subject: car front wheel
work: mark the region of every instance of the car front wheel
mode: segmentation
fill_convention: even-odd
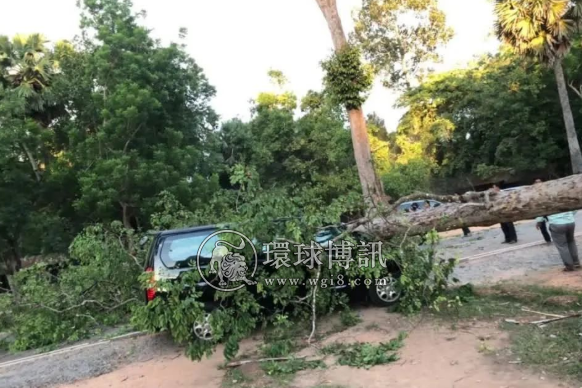
[[[375,279],[373,284],[369,287],[368,292],[371,302],[375,305],[381,307],[387,307],[392,306],[398,303],[402,295],[402,290],[398,276],[389,275],[389,276],[383,278]]]

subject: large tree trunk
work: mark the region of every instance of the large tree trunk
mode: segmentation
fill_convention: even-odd
[[[582,173],[582,155],[576,131],[573,115],[571,109],[565,77],[563,72],[562,61],[557,59],[554,64],[554,70],[562,109],[565,123],[573,173],[578,174]]]
[[[381,182],[377,177],[373,162],[364,114],[361,109],[348,109],[348,111],[355,157],[357,167],[364,197],[366,201],[371,207],[382,202],[386,199]],[[316,0],[325,18],[329,28],[334,46],[336,52],[340,51],[347,43],[345,35],[337,9],[336,0]]]
[[[434,228],[438,231],[457,229],[463,226],[488,226],[501,222],[516,221],[573,210],[582,209],[582,174],[520,188],[513,191],[496,193],[491,191],[476,193],[467,193],[460,196],[413,195],[408,198],[423,199],[432,198],[443,201],[450,201],[456,203],[445,203],[439,207],[428,210],[420,210],[414,213],[400,213],[396,211],[388,214],[383,218],[378,218],[366,223],[360,222],[359,230],[364,230],[378,237],[389,237],[397,235],[416,235],[428,232]],[[351,226],[356,229],[357,224]]]

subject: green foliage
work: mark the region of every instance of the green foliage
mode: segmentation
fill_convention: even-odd
[[[216,115],[209,106],[209,100],[214,94],[214,88],[210,86],[201,69],[182,47],[174,44],[165,47],[150,37],[147,29],[139,25],[127,2],[108,0],[104,1],[86,1],[83,8],[82,26],[88,38],[82,42],[84,51],[61,63],[63,70],[70,73],[69,82],[63,86],[63,92],[71,97],[70,111],[75,120],[71,125],[69,134],[72,144],[71,157],[79,171],[80,196],[74,205],[79,213],[104,220],[121,219],[126,227],[135,227],[147,224],[156,197],[162,189],[171,192],[182,202],[194,206],[206,201],[218,187],[212,175],[220,172],[213,168],[217,160],[214,131]],[[92,88],[78,88],[91,83]],[[78,128],[92,128],[88,131],[79,131]]]
[[[326,366],[324,362],[320,360],[309,361],[301,359],[293,359],[285,361],[279,362],[273,361],[265,362],[261,363],[261,367],[265,372],[268,376],[279,375],[290,375],[303,370],[314,369],[324,369]]]
[[[444,302],[453,303],[446,294],[450,279],[456,264],[455,259],[444,260],[437,255],[436,247],[439,237],[437,232],[433,230],[425,236],[427,246],[423,249],[419,249],[415,241],[405,241],[401,248],[400,255],[397,260],[401,273],[400,282],[403,294],[398,307],[401,311],[408,313],[414,313],[425,307],[436,309]]]
[[[297,324],[290,321],[286,315],[275,315],[273,318],[273,329],[265,335],[265,343],[262,350],[264,356],[270,358],[288,356],[295,347],[295,342],[293,336],[294,331],[293,329]]]
[[[341,324],[345,327],[350,327],[355,326],[361,322],[361,320],[360,316],[356,313],[347,308],[340,313],[340,320]]]
[[[74,341],[93,333],[102,326],[112,325],[127,319],[131,306],[138,302],[139,285],[136,279],[142,268],[123,245],[133,243],[133,233],[124,229],[118,224],[114,224],[109,228],[95,226],[88,228],[73,241],[70,250],[71,259],[61,259],[52,264],[40,263],[19,272],[14,279],[18,293],[10,300],[13,324],[10,328],[16,339],[11,345],[11,350],[22,350],[50,345],[65,341]]]
[[[378,345],[357,342],[352,344],[336,343],[327,346],[322,350],[326,354],[333,354],[337,356],[337,364],[368,369],[374,366],[385,364],[397,361],[399,358],[396,351],[404,346],[404,341],[406,337],[406,333],[400,333],[398,337],[389,341],[388,343],[381,343]]]
[[[364,0],[361,8],[355,19],[355,27],[352,39],[359,45],[365,57],[374,67],[375,72],[382,76],[384,85],[390,88],[409,89],[417,79],[421,78],[431,71],[431,65],[441,60],[437,50],[448,42],[453,36],[453,31],[446,26],[446,18],[444,12],[438,9],[437,1],[433,0]]]
[[[347,45],[335,53],[327,60],[322,63],[322,67],[325,73],[324,82],[326,88],[336,103],[345,106],[348,110],[360,108],[366,99],[373,82],[373,75],[370,67],[362,64],[360,50],[355,46]]]
[[[386,193],[393,198],[399,198],[413,193],[417,191],[425,192],[429,191],[431,174],[431,168],[429,163],[423,159],[418,158],[411,160],[406,164],[394,163],[381,177],[384,188]]]
[[[144,288],[151,284],[151,274],[142,274],[144,253],[135,241],[143,231],[229,222],[246,234],[266,243],[278,237],[308,244],[320,227],[361,216],[363,203],[343,106],[359,108],[372,82],[372,70],[361,63],[359,50],[351,45],[324,63],[327,90],[309,93],[302,101],[303,116],[295,117],[297,97],[286,90],[259,95],[252,107],[250,121],[226,121],[217,132],[217,116],[209,103],[215,92],[201,69],[180,44],[160,44],[139,21],[141,14],[133,14],[130,0],[87,0],[80,2],[82,38],[75,43],[61,42],[49,49],[41,35],[0,40],[0,256],[2,273],[14,273],[14,294],[0,297],[1,323],[15,333],[14,351],[84,338],[105,326],[127,321],[131,310],[134,325],[152,331],[165,330],[197,360],[223,342],[227,359],[236,356],[239,342],[259,327],[274,325],[264,352],[271,355],[288,354],[294,347],[290,322],[309,321],[312,307],[305,303],[313,289],[278,285],[265,286],[252,293],[246,288],[229,294],[216,293],[210,321],[216,339],[207,343],[193,339],[192,326],[204,318],[208,306],[201,305],[199,292],[187,286],[200,281],[198,273],[188,271],[177,282],[157,284],[166,294],[147,304],[141,303]],[[319,316],[344,308],[346,297],[323,288],[317,292],[316,305]],[[257,277],[312,279],[317,273],[307,268],[282,268],[270,275],[260,270]],[[380,269],[350,269],[348,274],[336,267],[322,270],[322,278],[338,275],[380,277]],[[374,132],[380,146],[390,145],[380,122]],[[287,82],[280,70],[268,73],[281,90]],[[342,314],[345,325],[356,322],[348,312]],[[263,302],[272,297],[273,311],[266,311]],[[32,267],[30,255],[40,255]]]
[[[571,47],[573,38],[579,33],[579,29],[582,24],[582,3],[575,1],[560,0],[556,1],[550,0],[523,0],[517,3],[509,0],[496,0],[495,12],[498,18],[496,25],[498,37],[522,55],[537,58],[544,63],[551,64],[557,59],[563,58]]]
[[[446,177],[483,176],[500,171],[508,171],[515,173],[545,170],[549,173],[561,175],[566,173],[570,161],[559,101],[556,97],[554,75],[543,66],[523,60],[511,53],[502,53],[495,56],[484,57],[468,69],[451,71],[430,77],[427,81],[401,98],[400,105],[409,109],[400,122],[397,134],[397,145],[400,149],[398,158],[408,159],[407,155],[421,155],[431,161],[433,175]],[[576,120],[582,119],[579,101],[572,101]]]

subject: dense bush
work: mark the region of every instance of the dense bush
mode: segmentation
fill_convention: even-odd
[[[70,258],[57,264],[38,263],[19,272],[14,279],[18,293],[3,298],[4,307],[12,311],[9,330],[13,332],[15,339],[11,346],[11,350],[21,350],[50,345],[65,341],[73,341],[86,336],[105,326],[113,325],[127,319],[131,306],[137,302],[140,294],[138,276],[143,269],[137,258],[138,252],[131,254],[134,237],[133,233],[122,228],[120,224],[114,223],[109,228],[99,225],[88,228],[75,239],[70,248]]]

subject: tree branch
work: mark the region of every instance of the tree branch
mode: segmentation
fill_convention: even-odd
[[[319,265],[318,268],[316,276],[316,282],[313,290],[312,299],[312,329],[307,342],[310,344],[315,334],[316,328],[316,300],[317,290],[319,287],[319,280],[321,273],[321,265]]]
[[[225,368],[233,368],[252,363],[258,363],[276,361],[284,361],[300,359],[304,359],[307,357],[305,356],[302,356],[298,357],[285,357],[271,358],[267,358],[251,360],[244,360],[231,362],[225,365]]]
[[[107,312],[112,311],[133,301],[137,301],[137,298],[131,298],[127,300],[111,307],[105,306],[102,302],[95,300],[86,300],[81,303],[67,308],[62,310],[59,310],[43,304],[39,304],[38,306],[58,314],[61,314],[78,308],[83,307],[88,304],[96,304],[102,307],[106,313]]]
[[[38,181],[39,183],[41,179],[39,170],[38,165],[31,152],[27,146],[24,142],[21,142],[21,145],[28,158],[36,178],[37,183]]]
[[[572,91],[581,98],[582,98],[582,84],[579,89],[574,85],[573,81],[570,81],[569,84],[568,84]]]
[[[131,141],[135,136],[140,129],[142,128],[143,124],[144,123],[140,123],[136,128],[132,134],[130,136],[126,142],[123,149],[123,153],[126,153],[127,150]]]

